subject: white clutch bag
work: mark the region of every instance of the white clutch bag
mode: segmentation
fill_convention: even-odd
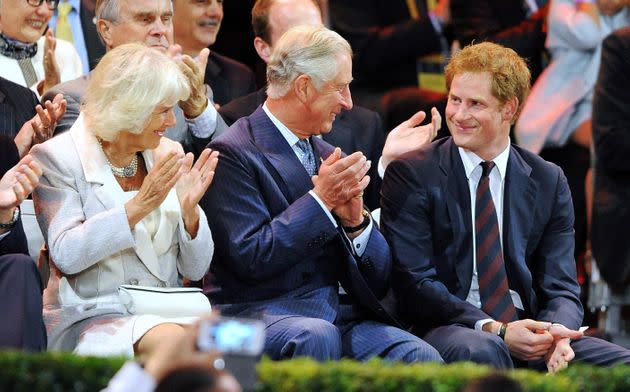
[[[120,285],[118,288],[119,300],[126,308],[129,314],[140,315],[148,314],[171,318],[180,317],[195,317],[208,314],[211,310],[211,306],[209,301],[200,288],[183,287],[179,288],[165,288],[145,286],[127,285]]]

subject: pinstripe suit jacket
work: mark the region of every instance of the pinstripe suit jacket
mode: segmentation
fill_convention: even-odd
[[[31,90],[27,88],[0,77],[0,133],[11,137],[12,138],[16,135],[24,123],[32,118],[36,114],[35,107],[39,102],[36,96]]]
[[[374,228],[362,258],[353,256],[346,241],[313,197],[308,192],[313,186],[310,178],[294,152],[262,109],[258,108],[252,115],[239,120],[227,132],[211,142],[209,146],[221,153],[213,184],[200,204],[206,213],[215,241],[215,253],[211,268],[214,287],[206,289],[213,304],[218,304],[223,313],[254,316],[274,314],[293,314],[324,319],[333,323],[337,315],[338,281],[354,301],[370,313],[370,317],[396,324],[384,307],[391,267],[390,251],[378,229]],[[325,159],[334,150],[331,145],[317,138],[312,138],[315,155]]]

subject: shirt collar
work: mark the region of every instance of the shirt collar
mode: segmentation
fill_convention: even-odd
[[[475,169],[480,166],[480,163],[484,160],[478,156],[474,153],[464,149],[458,146],[458,151],[462,160],[467,178],[470,180],[472,174]],[[505,177],[510,150],[511,140],[508,140],[507,147],[498,155],[493,159],[493,163],[494,162],[501,178],[503,180]]]
[[[265,112],[272,122],[277,128],[280,132],[289,145],[292,147],[300,140],[294,133],[274,116],[268,108],[265,101],[262,107]]]

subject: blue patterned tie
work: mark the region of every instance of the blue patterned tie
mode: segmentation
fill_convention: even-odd
[[[481,163],[482,173],[476,192],[475,217],[476,262],[479,282],[479,290],[482,306],[482,310],[495,319],[502,322],[509,322],[517,319],[517,314],[509,292],[508,281],[505,268],[496,211],[492,198],[489,185],[490,180],[489,175],[495,164],[490,161]]]
[[[316,164],[314,155],[312,147],[307,139],[300,139],[296,144],[299,150],[300,154],[300,160],[309,175],[312,176],[316,174]]]

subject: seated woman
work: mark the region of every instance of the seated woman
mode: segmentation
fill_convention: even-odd
[[[194,165],[192,153],[184,155],[181,145],[163,137],[164,131],[176,123],[172,107],[189,96],[190,88],[187,79],[174,61],[158,51],[137,43],[120,46],[106,54],[91,75],[82,112],[71,130],[34,147],[31,153],[44,169],[40,184],[33,195],[39,223],[49,248],[50,279],[44,294],[44,315],[49,337],[48,349],[73,350],[78,354],[115,355],[150,354],[159,341],[184,332],[182,324],[193,320],[169,319],[152,315],[129,315],[118,297],[117,288],[122,284],[162,287],[179,286],[181,276],[193,280],[201,279],[208,270],[214,246],[205,215],[197,204],[213,179],[219,153],[205,149]]]
[[[41,96],[49,88],[59,83],[77,78],[83,74],[82,64],[79,55],[70,42],[55,39],[50,29],[45,37],[43,34],[59,2],[58,0],[0,0],[0,76],[20,85],[31,88]]]

